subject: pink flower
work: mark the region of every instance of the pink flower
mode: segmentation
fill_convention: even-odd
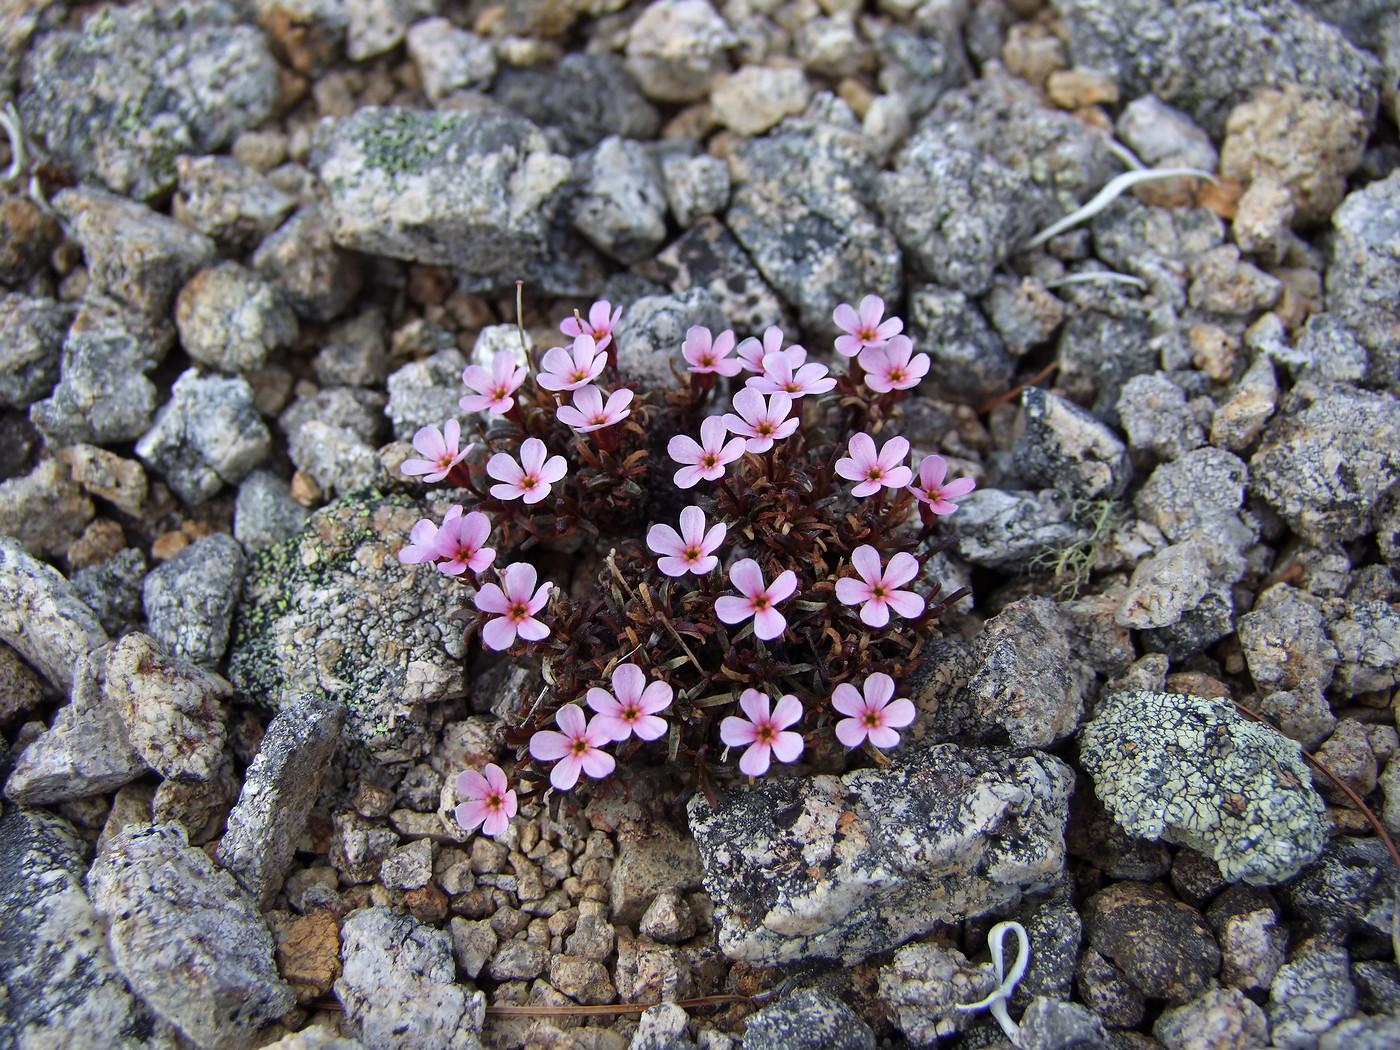
[[[873,495],[882,487],[901,488],[908,484],[913,473],[903,462],[910,450],[909,441],[903,437],[892,437],[877,454],[873,438],[865,433],[856,433],[849,441],[849,456],[839,459],[835,465],[835,472],[844,479],[860,482],[852,490],[852,495],[859,497]]]
[[[556,413],[559,420],[579,433],[588,433],[615,424],[630,414],[629,405],[634,395],[631,389],[621,388],[611,393],[604,404],[602,392],[598,387],[590,385],[574,391],[572,406],[561,406]]]
[[[402,564],[418,564],[428,561],[436,561],[439,556],[437,540],[441,529],[429,519],[424,518],[418,521],[412,528],[410,534],[410,543],[399,550],[398,557]],[[463,513],[462,505],[452,505],[444,515],[443,526]]]
[[[740,707],[748,718],[727,717],[721,722],[720,733],[723,742],[730,747],[748,746],[739,763],[740,771],[749,776],[762,776],[769,768],[772,756],[781,762],[790,763],[796,760],[803,750],[804,742],[800,734],[787,728],[800,720],[804,709],[794,694],[787,694],[781,697],[770,715],[770,697],[750,687],[741,694]]]
[[[536,378],[540,386],[551,391],[576,390],[588,384],[602,372],[607,360],[606,354],[598,350],[594,338],[587,334],[578,335],[570,348],[554,347],[545,353],[541,369]]]
[[[516,792],[509,788],[509,783],[503,771],[496,764],[487,764],[482,773],[468,769],[457,776],[455,783],[456,791],[465,800],[455,808],[456,821],[464,832],[469,832],[481,824],[484,834],[495,836],[505,831],[518,809]]]
[[[723,542],[728,528],[724,523],[716,523],[706,531],[704,513],[698,506],[683,508],[680,515],[681,533],[664,524],[654,524],[647,532],[647,544],[650,550],[659,555],[658,566],[667,576],[678,577],[688,572],[703,576],[716,567],[719,559],[712,554]]]
[[[710,416],[702,421],[700,429],[701,441],[697,442],[687,435],[676,435],[668,442],[668,455],[683,467],[674,474],[674,484],[683,489],[691,488],[701,480],[716,480],[724,476],[726,465],[742,456],[745,448],[745,438],[737,437],[725,442],[728,430],[721,416]]]
[[[774,392],[765,404],[763,395],[746,387],[734,395],[733,402],[736,413],[726,413],[722,418],[728,430],[746,439],[746,451],[761,453],[771,449],[776,439],[783,439],[791,435],[797,428],[799,421],[796,417],[788,418],[792,405],[791,395]]]
[[[560,329],[564,334],[575,337],[585,333],[592,337],[598,349],[602,349],[607,345],[623,311],[620,307],[610,313],[611,306],[608,300],[598,300],[591,305],[586,322],[570,315],[560,323]]]
[[[755,560],[747,558],[734,563],[729,572],[730,581],[743,597],[721,596],[715,600],[715,613],[726,624],[737,624],[750,617],[754,618],[754,633],[759,639],[768,640],[779,637],[786,629],[786,618],[775,609],[776,604],[790,597],[797,590],[797,576],[792,570],[786,570],[779,574],[769,586],[765,587],[760,566]]]
[[[586,724],[583,710],[575,704],[563,706],[556,714],[556,722],[564,732],[543,731],[535,732],[529,743],[529,753],[539,761],[558,761],[550,775],[551,784],[559,791],[569,791],[578,781],[581,770],[596,780],[608,776],[615,768],[615,758],[598,749],[611,741],[599,726],[600,718],[596,717]]]
[[[889,748],[899,744],[900,736],[894,728],[907,726],[913,722],[916,712],[911,700],[903,698],[891,701],[895,690],[894,681],[889,675],[879,672],[869,676],[864,684],[864,696],[852,685],[845,683],[837,686],[833,693],[832,704],[837,711],[850,717],[840,720],[835,727],[835,733],[839,741],[847,747],[856,748],[868,737],[872,744],[880,748]]]
[[[725,376],[733,376],[743,368],[741,361],[729,357],[735,346],[735,335],[730,329],[713,338],[709,328],[697,325],[688,329],[682,347],[683,356],[689,365],[689,371],[696,374],[715,373]]]
[[[442,430],[432,426],[426,426],[418,430],[413,439],[413,446],[425,459],[405,459],[400,467],[403,473],[410,476],[423,475],[426,482],[435,483],[443,480],[448,474],[474,447],[473,443],[468,443],[465,448],[459,448],[460,434],[460,423],[453,418],[445,422]]]
[[[546,447],[539,438],[527,438],[521,443],[519,463],[507,453],[495,453],[487,463],[487,474],[503,484],[492,485],[490,491],[492,495],[504,501],[522,497],[526,504],[534,504],[544,499],[549,493],[552,484],[562,479],[568,469],[564,457],[557,455],[546,459]]]
[[[892,337],[902,331],[903,321],[896,317],[881,322],[885,306],[883,299],[876,295],[867,295],[861,300],[859,313],[848,304],[839,304],[832,315],[835,323],[845,334],[836,338],[835,349],[846,357],[854,356],[867,347],[881,347]]]
[[[836,379],[828,376],[828,368],[819,363],[802,364],[794,373],[794,366],[788,352],[780,352],[765,354],[762,361],[763,374],[748,379],[745,387],[766,394],[783,392],[795,398],[810,394],[824,393],[836,387]]]
[[[640,740],[658,740],[667,730],[666,721],[655,714],[669,707],[673,698],[672,686],[659,680],[647,685],[645,673],[632,663],[616,666],[611,676],[613,692],[595,687],[589,689],[586,695],[588,706],[597,713],[591,724],[612,741],[620,742],[635,734]]]
[[[515,367],[515,357],[510,350],[496,351],[490,370],[478,365],[468,366],[463,373],[463,383],[477,393],[463,396],[458,405],[465,411],[485,411],[495,414],[503,415],[513,407],[514,401],[511,394],[522,385],[528,374],[525,367]]]
[[[865,544],[856,548],[850,560],[862,579],[846,577],[837,580],[835,589],[838,600],[845,605],[861,605],[860,618],[867,626],[879,628],[888,625],[891,609],[902,617],[911,618],[921,615],[926,607],[925,599],[912,591],[896,589],[918,576],[921,566],[912,554],[901,552],[892,555],[887,569],[882,570],[880,557],[875,547]]]
[[[482,512],[474,511],[464,516],[453,516],[445,519],[442,527],[437,534],[438,569],[446,575],[459,576],[468,569],[475,573],[481,572],[491,565],[495,557],[494,549],[482,546],[490,536],[491,520]]]
[[[777,326],[771,326],[765,330],[761,345],[759,340],[750,336],[738,344],[736,354],[744,369],[757,373],[763,372],[763,358],[770,353],[782,352],[787,355],[793,368],[797,368],[805,362],[806,352],[802,346],[794,344],[783,351],[781,345],[784,332]]]
[[[909,489],[928,509],[933,515],[950,514],[958,509],[957,504],[950,501],[970,493],[975,487],[975,481],[967,476],[944,484],[947,472],[947,461],[939,455],[930,455],[922,459],[919,465],[918,484],[910,484]]]
[[[859,353],[859,362],[865,373],[865,384],[876,392],[887,393],[893,390],[909,389],[917,385],[930,368],[930,360],[927,354],[912,355],[913,343],[907,336],[897,334],[892,337],[884,347],[867,347]]]
[[[549,636],[549,627],[534,617],[547,603],[553,584],[546,582],[535,591],[537,576],[534,566],[527,563],[516,563],[499,570],[502,586],[491,583],[483,585],[474,597],[477,610],[502,617],[486,623],[482,631],[483,643],[492,650],[504,651],[514,644],[517,635],[527,641],[539,641]]]

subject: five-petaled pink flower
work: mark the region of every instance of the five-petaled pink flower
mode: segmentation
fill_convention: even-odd
[[[465,411],[485,411],[493,414],[504,415],[514,406],[513,394],[524,382],[528,374],[526,367],[515,367],[515,355],[510,350],[498,350],[494,356],[490,370],[482,366],[475,365],[469,366],[464,370],[462,378],[465,385],[477,393],[463,396],[459,401],[459,406]]]
[[[765,587],[761,568],[754,559],[745,558],[735,563],[729,570],[729,580],[742,596],[720,596],[715,601],[715,613],[726,624],[737,624],[750,617],[754,618],[754,633],[759,639],[768,640],[779,637],[786,628],[786,619],[774,606],[791,596],[797,589],[798,582],[794,570],[785,570],[776,577],[771,584]]]
[[[414,435],[413,446],[425,459],[412,458],[404,460],[400,467],[403,473],[410,476],[423,475],[426,482],[435,483],[443,480],[474,446],[470,443],[459,449],[460,435],[460,423],[455,419],[448,419],[441,430],[432,426],[421,427]]]
[[[576,337],[570,348],[554,347],[547,351],[542,361],[542,367],[536,378],[540,386],[551,391],[576,390],[587,385],[602,372],[607,360],[606,353],[597,349],[595,341],[590,335],[582,334]]]
[[[668,455],[683,467],[674,474],[674,483],[681,489],[691,488],[701,480],[716,480],[724,476],[727,464],[741,457],[745,450],[745,439],[737,436],[725,442],[728,431],[723,417],[710,415],[700,425],[700,443],[685,435],[675,435],[668,443]]]
[[[558,761],[550,775],[550,782],[559,791],[569,791],[578,781],[581,772],[586,772],[591,778],[600,779],[612,773],[616,764],[614,757],[598,749],[610,742],[608,735],[601,728],[598,717],[586,723],[584,711],[576,705],[570,704],[560,708],[556,715],[556,722],[564,732],[542,731],[534,733],[529,742],[529,753],[536,759],[542,761]]]
[[[770,353],[781,352],[787,355],[792,367],[799,367],[805,362],[806,352],[802,346],[795,344],[784,350],[781,345],[784,334],[781,328],[775,325],[766,328],[761,341],[754,337],[749,337],[740,342],[735,352],[744,369],[757,373],[763,372],[763,358]]]
[[[445,517],[443,525],[436,536],[436,551],[439,570],[447,575],[455,576],[463,574],[467,569],[478,574],[491,565],[495,557],[494,549],[482,546],[490,536],[491,522],[485,513],[474,511],[468,514]]]
[[[775,440],[789,437],[797,428],[800,422],[797,417],[788,418],[792,407],[792,396],[782,393],[772,394],[766,402],[762,394],[747,387],[734,395],[733,402],[736,413],[726,413],[723,417],[724,425],[733,433],[744,438],[747,451],[758,453],[766,452],[772,448]]]
[[[948,465],[946,460],[937,454],[923,457],[919,465],[917,484],[910,484],[909,489],[916,497],[934,515],[952,514],[959,506],[952,501],[972,491],[977,486],[973,479],[964,477],[945,483]]]
[[[586,695],[588,706],[597,713],[591,723],[612,741],[620,742],[635,734],[639,739],[649,741],[659,739],[667,731],[667,723],[656,714],[667,708],[673,700],[673,688],[661,680],[647,684],[644,672],[634,664],[621,664],[611,674],[612,692],[596,687],[590,688]]]
[[[410,543],[399,550],[398,557],[402,564],[418,564],[429,561],[435,561],[440,557],[438,539],[441,529],[429,519],[424,518],[419,520],[410,530]],[[443,526],[462,515],[464,508],[460,505],[452,505],[443,517]]]
[[[886,673],[876,672],[868,677],[864,684],[864,697],[853,685],[846,683],[837,686],[833,693],[832,704],[837,711],[848,716],[836,723],[835,734],[840,742],[850,748],[858,747],[867,737],[875,747],[889,748],[899,744],[900,736],[895,730],[907,726],[913,722],[916,712],[913,703],[904,697],[891,702],[895,689],[894,680]]]
[[[659,555],[658,566],[667,576],[678,577],[688,572],[703,576],[717,566],[719,560],[713,553],[723,541],[727,533],[727,525],[718,522],[707,530],[703,511],[697,505],[682,509],[680,516],[681,533],[665,524],[652,525],[647,534],[647,544],[650,550]]]
[[[600,350],[606,347],[621,316],[621,306],[610,313],[611,306],[608,300],[597,300],[590,306],[587,320],[582,320],[571,315],[561,322],[560,329],[564,334],[574,337],[584,334],[591,336]]]
[[[725,376],[735,376],[742,368],[742,362],[729,356],[735,347],[735,336],[731,330],[727,330],[714,337],[707,327],[696,325],[687,330],[682,348],[683,355],[689,366],[689,371],[698,374],[714,373]]]
[[[835,589],[838,600],[846,606],[861,605],[860,620],[870,627],[880,628],[888,625],[891,609],[905,619],[922,615],[926,605],[925,599],[912,591],[897,589],[914,579],[920,571],[920,564],[914,556],[905,552],[896,553],[891,558],[888,567],[883,569],[877,548],[865,543],[853,551],[851,561],[861,578],[844,577],[837,580]]]
[[[917,385],[930,368],[930,360],[927,354],[913,354],[913,342],[906,336],[897,333],[882,347],[867,347],[859,353],[859,363],[865,374],[865,384],[878,393],[909,389]]]
[[[803,364],[794,371],[793,359],[786,350],[764,355],[762,362],[762,374],[747,379],[746,387],[764,394],[785,393],[795,398],[810,394],[819,394],[834,389],[837,379],[829,376],[827,366],[816,362]]]
[[[631,413],[629,407],[634,395],[632,390],[623,388],[613,391],[604,403],[602,392],[598,387],[590,385],[574,391],[571,406],[560,406],[556,412],[558,419],[578,433],[589,433],[617,423]]]
[[[465,800],[455,808],[456,821],[464,832],[470,832],[480,824],[485,835],[495,836],[505,831],[518,809],[516,792],[509,787],[508,779],[500,767],[493,763],[485,766],[483,772],[468,769],[457,776],[455,783],[457,793]]]
[[[757,778],[768,771],[772,756],[785,763],[791,763],[799,757],[804,747],[802,735],[787,728],[800,720],[804,709],[794,694],[781,696],[770,715],[770,697],[751,687],[740,696],[740,706],[747,718],[731,716],[721,721],[720,732],[722,742],[731,747],[748,746],[739,761],[740,772]]]
[[[515,642],[517,634],[526,641],[539,641],[549,636],[550,628],[535,616],[547,603],[553,584],[548,582],[535,589],[537,575],[534,566],[527,563],[515,563],[499,570],[502,586],[492,583],[484,584],[473,598],[478,610],[501,617],[487,622],[482,630],[482,639],[487,648],[498,651],[506,650]]]
[[[562,479],[567,471],[567,461],[561,456],[548,457],[544,442],[537,438],[527,438],[521,443],[519,463],[507,453],[496,453],[488,460],[487,469],[489,476],[503,483],[491,486],[491,495],[503,500],[522,498],[526,504],[538,503],[548,495],[552,484]]]
[[[909,484],[912,476],[912,469],[902,464],[910,451],[910,443],[902,436],[892,438],[877,452],[873,437],[863,432],[851,436],[848,447],[850,455],[839,459],[835,465],[835,471],[842,478],[859,482],[852,490],[852,495],[859,497],[873,495],[883,487],[901,488]]]
[[[902,331],[903,321],[896,316],[882,322],[885,305],[882,298],[874,294],[863,297],[858,312],[848,304],[839,304],[833,312],[834,323],[845,333],[835,340],[835,350],[848,357],[858,355],[865,347],[882,347],[891,338]]]

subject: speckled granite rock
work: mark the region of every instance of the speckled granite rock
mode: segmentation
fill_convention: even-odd
[[[461,606],[460,590],[439,573],[401,565],[394,555],[419,517],[446,509],[426,510],[407,498],[369,492],[342,500],[316,513],[299,536],[261,550],[250,559],[230,652],[228,676],[238,692],[256,704],[275,709],[301,695],[324,695],[346,705],[348,734],[386,762],[402,761],[428,753],[433,702],[464,694],[462,631],[449,615]]]
[[[204,852],[187,844],[183,830],[174,825],[136,824],[117,835],[93,864],[88,880],[96,910],[106,921],[114,958],[123,976],[151,1008],[203,1050],[244,1050],[251,1047],[261,1026],[292,1008],[294,994],[278,975],[273,960],[273,941],[252,900]]]
[[[113,960],[101,923],[83,888],[86,846],[73,827],[57,816],[10,806],[0,819],[0,978],[7,992],[0,1004],[0,1044],[10,1047],[54,1047],[88,1045],[119,1050],[174,1050],[177,1035],[130,992]]]
[[[741,1046],[744,1050],[875,1050],[877,1040],[868,1025],[845,1003],[826,992],[816,989],[806,989],[766,1005],[746,1020],[746,1027]]]
[[[91,610],[82,603],[67,580],[56,570],[32,557],[17,541],[0,534],[0,593],[6,597],[0,603],[0,638],[55,684],[65,688],[72,684],[74,664],[79,657],[105,643],[108,638]]]
[[[1018,899],[1023,891],[1050,885],[1063,867],[1065,806],[1073,779],[1067,767],[1049,756],[937,745],[884,767],[836,776],[764,781],[758,788],[733,792],[715,813],[699,795],[689,804],[690,821],[705,870],[705,886],[716,904],[720,948],[731,958],[770,964],[815,956],[855,962],[950,920],[982,913]]]
[[[1270,886],[1289,878],[1317,858],[1326,842],[1325,808],[1295,744],[1268,727],[1242,719],[1228,701],[1142,691],[1114,693],[1100,698],[1093,720],[1081,730],[1081,764],[1094,779],[1096,793],[1130,835],[1187,845],[1214,858],[1227,878]]]
[[[1336,320],[1351,329],[1370,354],[1370,376],[1394,390],[1400,389],[1400,308],[1397,304],[1400,279],[1397,275],[1396,233],[1400,230],[1400,173],[1393,173],[1348,195],[1331,217],[1336,234],[1332,241],[1331,262],[1326,274],[1328,308]]]
[[[175,656],[209,667],[217,666],[226,651],[233,612],[237,603],[245,570],[245,558],[240,544],[226,533],[216,533],[187,546],[146,575],[143,586],[143,602],[151,634]]]

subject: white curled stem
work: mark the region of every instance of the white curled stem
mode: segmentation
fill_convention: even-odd
[[[1019,1046],[1020,1028],[1010,1016],[1006,1005],[1026,971],[1030,960],[1030,946],[1027,931],[1019,922],[1005,921],[994,925],[988,933],[988,944],[998,985],[987,997],[975,1003],[956,1006],[958,1010],[967,1011],[987,1009],[1013,1044]],[[1008,930],[1016,934],[1018,945],[1017,957],[1009,973],[1004,970],[1004,939]]]
[[[1139,183],[1179,177],[1203,178],[1215,182],[1214,176],[1207,172],[1192,168],[1150,168],[1125,172],[1112,179],[1090,201],[1038,233],[1025,246],[1025,250],[1034,249],[1066,230],[1097,215],[1126,190]]]
[[[1069,285],[1085,283],[1122,283],[1132,285],[1142,290],[1146,290],[1148,286],[1146,282],[1137,277],[1113,271],[1090,271],[1066,275],[1060,278],[1043,282],[1045,288],[1052,289]]]

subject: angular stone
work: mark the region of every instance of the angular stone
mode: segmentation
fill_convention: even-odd
[[[215,533],[184,548],[144,577],[143,600],[151,634],[175,656],[210,668],[221,662],[226,650],[233,613],[238,601],[245,569],[245,557],[239,543],[226,533]]]
[[[91,610],[80,600],[67,580],[56,570],[34,558],[17,541],[0,534],[0,595],[6,596],[0,604],[0,638],[56,685],[67,689],[73,682],[73,669],[79,657],[106,643],[107,637]]]

